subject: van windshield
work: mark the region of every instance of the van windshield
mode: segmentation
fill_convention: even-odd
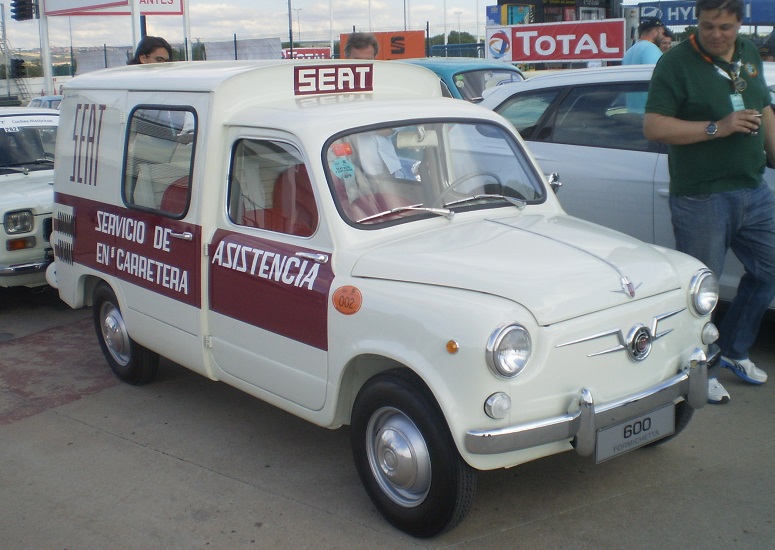
[[[466,209],[520,206],[543,201],[545,191],[541,179],[519,144],[501,127],[494,124],[453,121],[374,128],[341,136],[328,144],[326,155],[329,183],[341,213],[351,223],[369,225],[396,222],[431,215],[446,215]]]

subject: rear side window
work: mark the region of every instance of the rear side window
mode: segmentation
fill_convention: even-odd
[[[652,151],[651,143],[643,136],[643,110],[648,82],[616,85],[574,87],[559,105],[549,141],[573,145],[578,145],[637,151]]]
[[[536,140],[536,132],[538,123],[547,111],[559,93],[557,89],[514,95],[495,110],[511,122],[511,123],[525,140]]]
[[[123,187],[123,199],[127,205],[155,211],[161,214],[176,218],[184,217],[190,202],[190,186],[194,156],[197,119],[194,112],[183,108],[140,107],[134,110],[130,116],[125,161]]]
[[[304,237],[312,236],[318,224],[318,211],[309,175],[300,152],[291,144],[269,140],[239,139],[233,147],[229,180],[229,218],[234,224]]]

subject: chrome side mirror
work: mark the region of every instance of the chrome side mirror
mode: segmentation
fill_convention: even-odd
[[[556,171],[547,176],[547,181],[550,186],[555,193],[555,195],[563,184],[559,179],[559,175]]]

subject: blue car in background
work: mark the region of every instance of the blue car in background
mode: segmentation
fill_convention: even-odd
[[[460,57],[431,57],[427,58],[403,59],[399,61],[422,66],[433,71],[440,77],[445,93],[452,97],[473,102],[480,102],[485,91],[501,84],[525,80],[524,74],[515,66],[505,62],[478,58]]]

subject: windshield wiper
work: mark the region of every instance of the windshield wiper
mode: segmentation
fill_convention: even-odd
[[[450,221],[454,216],[454,212],[446,208],[438,208],[426,207],[419,205],[401,206],[388,210],[357,220],[357,223],[361,223],[374,220],[389,215],[409,211],[413,211],[426,212],[446,217]]]
[[[520,210],[524,209],[527,204],[525,200],[501,194],[481,194],[472,196],[450,202],[444,205],[445,208],[452,206],[455,206],[484,199],[491,199],[504,200],[514,205]]]

